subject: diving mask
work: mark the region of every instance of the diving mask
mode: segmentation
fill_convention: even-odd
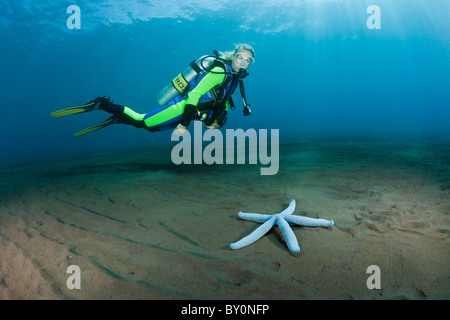
[[[254,58],[246,53],[242,52],[235,53],[234,58],[233,58],[237,66],[251,66],[254,62]]]

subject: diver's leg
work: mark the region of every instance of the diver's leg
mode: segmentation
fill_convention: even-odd
[[[176,127],[182,119],[185,106],[185,99],[182,97],[177,97],[164,106],[157,109],[153,110],[146,114],[141,114],[136,112],[130,108],[112,103],[103,104],[100,109],[112,114],[117,118],[116,123],[120,123],[130,125],[148,130],[152,132],[168,130]]]
[[[163,107],[154,110],[148,113],[144,116],[144,120],[147,130],[152,131],[160,131],[172,129],[176,127],[180,123],[182,119],[186,101],[183,97],[177,97],[171,101]]]
[[[182,97],[177,97],[164,106],[160,108],[153,110],[146,114],[141,114],[136,112],[130,108],[121,105],[115,104],[109,101],[100,104],[98,109],[105,111],[114,115],[115,123],[120,123],[134,126],[138,128],[142,128],[151,131],[161,131],[170,129],[176,127],[181,121],[184,110],[185,102],[186,100]]]
[[[133,125],[134,127],[141,128],[148,130],[152,132],[157,131],[161,131],[169,129],[176,126],[180,121],[170,106],[165,107],[154,110],[149,113],[145,114],[141,114],[136,112],[129,107],[119,105],[111,104],[101,109],[110,113],[111,113],[116,120],[115,123],[127,124],[128,125]]]
[[[147,127],[144,121],[145,114],[139,114],[127,107],[116,104],[108,103],[110,104],[102,105],[99,109],[107,112],[112,114],[112,116],[103,122],[90,127],[80,131],[74,134],[76,136],[81,136],[86,134],[103,128],[110,125],[119,123],[123,124],[132,125],[138,128],[142,128],[147,129],[151,131],[158,131]]]
[[[144,121],[145,114],[140,114],[131,109],[127,107],[123,107],[123,112],[119,115],[118,119],[118,123],[126,124],[128,125],[132,125],[138,128],[142,128],[147,129],[147,127]]]
[[[114,124],[120,123],[130,125],[148,130],[152,132],[157,131],[161,131],[175,128],[181,121],[185,105],[185,99],[182,97],[178,97],[169,102],[166,106],[156,109],[146,114],[140,114],[125,106],[112,103],[108,97],[101,97],[93,100],[84,105],[65,109],[57,111],[51,114],[52,116],[59,117],[71,114],[86,112],[96,110],[103,110],[113,115],[105,121],[76,133],[75,136],[80,136],[105,127]]]

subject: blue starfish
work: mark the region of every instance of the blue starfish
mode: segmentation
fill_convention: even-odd
[[[289,207],[279,213],[273,215],[253,213],[247,213],[239,212],[238,216],[242,219],[263,223],[263,224],[246,237],[237,242],[230,244],[230,249],[239,249],[249,245],[258,240],[268,232],[274,225],[278,225],[283,235],[288,247],[291,252],[296,253],[301,251],[294,233],[290,227],[289,223],[311,227],[331,227],[334,225],[334,221],[292,215],[295,209],[295,200],[291,200]]]

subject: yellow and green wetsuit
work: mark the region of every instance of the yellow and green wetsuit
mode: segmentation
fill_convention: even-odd
[[[197,119],[203,121],[206,126],[211,126],[214,122],[219,127],[223,126],[226,120],[227,111],[232,101],[231,97],[240,82],[238,73],[233,72],[231,65],[222,60],[215,60],[207,70],[204,70],[188,83],[191,89],[185,96],[177,96],[164,106],[144,114],[138,113],[128,107],[112,103],[108,97],[100,97],[93,100],[84,105],[63,109],[54,112],[50,114],[55,117],[60,117],[97,110],[102,110],[112,114],[112,116],[103,122],[76,133],[75,136],[80,136],[113,124],[120,123],[131,125],[151,131],[158,131],[167,130],[175,127],[180,123],[187,127],[192,120]]]
[[[231,73],[231,66],[219,61],[215,61],[206,73],[200,74],[190,82],[190,87],[193,88],[186,96],[178,96],[162,107],[151,111],[146,114],[140,114],[127,107],[114,104],[110,102],[101,106],[101,109],[119,116],[118,123],[130,124],[140,128],[144,128],[150,131],[158,131],[167,130],[175,127],[180,123],[187,127],[191,120],[198,119],[203,121],[205,125],[209,125],[216,121],[220,127],[225,122],[231,96],[234,92],[238,84],[238,80],[237,76]]]

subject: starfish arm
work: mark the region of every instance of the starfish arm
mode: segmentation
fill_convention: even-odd
[[[276,220],[275,216],[270,219],[260,226],[250,234],[237,242],[230,244],[230,248],[233,249],[239,249],[243,247],[247,246],[255,242],[261,238],[263,236],[274,226]]]
[[[289,204],[288,208],[287,208],[281,212],[279,213],[282,215],[290,215],[294,212],[296,205],[296,203],[294,199],[292,199]]]
[[[291,215],[289,216],[284,216],[284,217],[287,222],[309,227],[331,227],[334,225],[334,221],[332,220],[319,219],[300,216]]]
[[[261,223],[265,222],[273,216],[271,215],[265,214],[251,213],[247,213],[239,212],[238,215],[241,219],[243,219]]]
[[[296,253],[300,252],[300,247],[299,247],[297,239],[293,231],[289,225],[286,221],[283,216],[278,216],[277,219],[277,225],[279,226],[288,247],[291,252]]]

